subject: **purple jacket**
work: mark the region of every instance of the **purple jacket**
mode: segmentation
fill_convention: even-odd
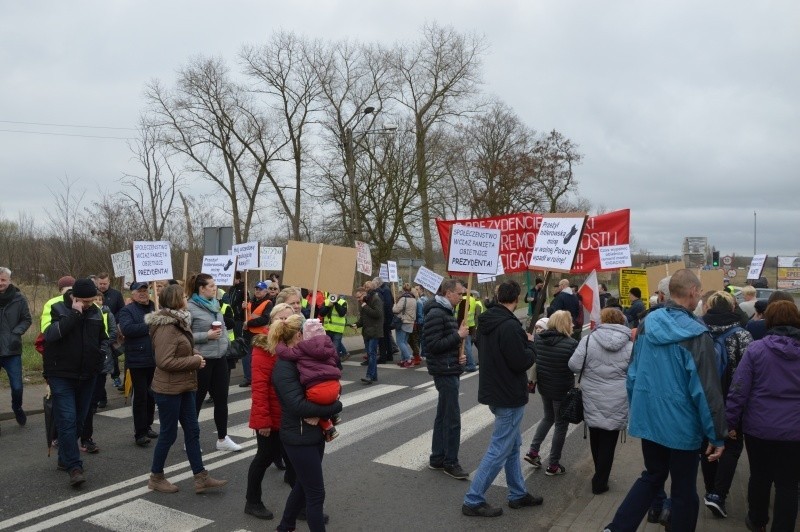
[[[800,442],[800,329],[789,326],[772,328],[762,340],[755,341],[749,345],[734,374],[726,405],[726,420],[730,428],[737,427],[741,420],[743,432],[762,439]]]
[[[326,335],[320,335],[300,342],[291,349],[283,343],[279,343],[276,348],[276,353],[280,359],[291,361],[295,363],[299,373],[300,382],[306,389],[325,381],[340,380],[341,372],[336,363],[338,355],[330,337]]]

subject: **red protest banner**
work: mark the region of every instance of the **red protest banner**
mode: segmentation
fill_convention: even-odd
[[[447,257],[450,238],[450,228],[453,224],[501,229],[500,256],[506,273],[522,272],[528,269],[535,241],[542,219],[541,214],[527,213],[518,213],[494,217],[456,220],[436,220],[437,228],[445,257]],[[626,244],[630,244],[630,209],[624,209],[588,218],[573,268],[571,273],[589,273],[593,270],[601,271],[599,252],[600,247]]]

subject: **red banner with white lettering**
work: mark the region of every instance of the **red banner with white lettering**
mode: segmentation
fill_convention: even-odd
[[[456,220],[436,220],[444,256],[448,256],[450,237],[450,228],[453,224],[501,229],[500,256],[506,273],[512,273],[526,271],[530,262],[536,237],[542,220],[542,215],[531,213],[519,213],[494,217]],[[589,273],[593,270],[602,271],[598,248],[608,246],[630,244],[630,209],[624,209],[588,218],[573,268],[570,273]]]

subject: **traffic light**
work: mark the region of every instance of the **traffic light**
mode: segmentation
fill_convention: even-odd
[[[720,252],[718,251],[713,251],[712,254],[712,266],[716,268],[719,267],[720,263]]]

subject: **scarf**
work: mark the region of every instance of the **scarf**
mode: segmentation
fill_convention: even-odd
[[[216,317],[220,310],[219,302],[215,299],[208,300],[202,297],[197,293],[191,295],[191,300],[203,308],[207,310],[216,318]]]
[[[14,285],[10,284],[4,293],[0,293],[0,308],[3,308],[9,304],[13,299],[17,291],[17,289]]]
[[[178,320],[178,324],[183,328],[190,331],[191,316],[190,312],[186,308],[178,310],[165,308],[166,309],[162,309],[164,313]]]

